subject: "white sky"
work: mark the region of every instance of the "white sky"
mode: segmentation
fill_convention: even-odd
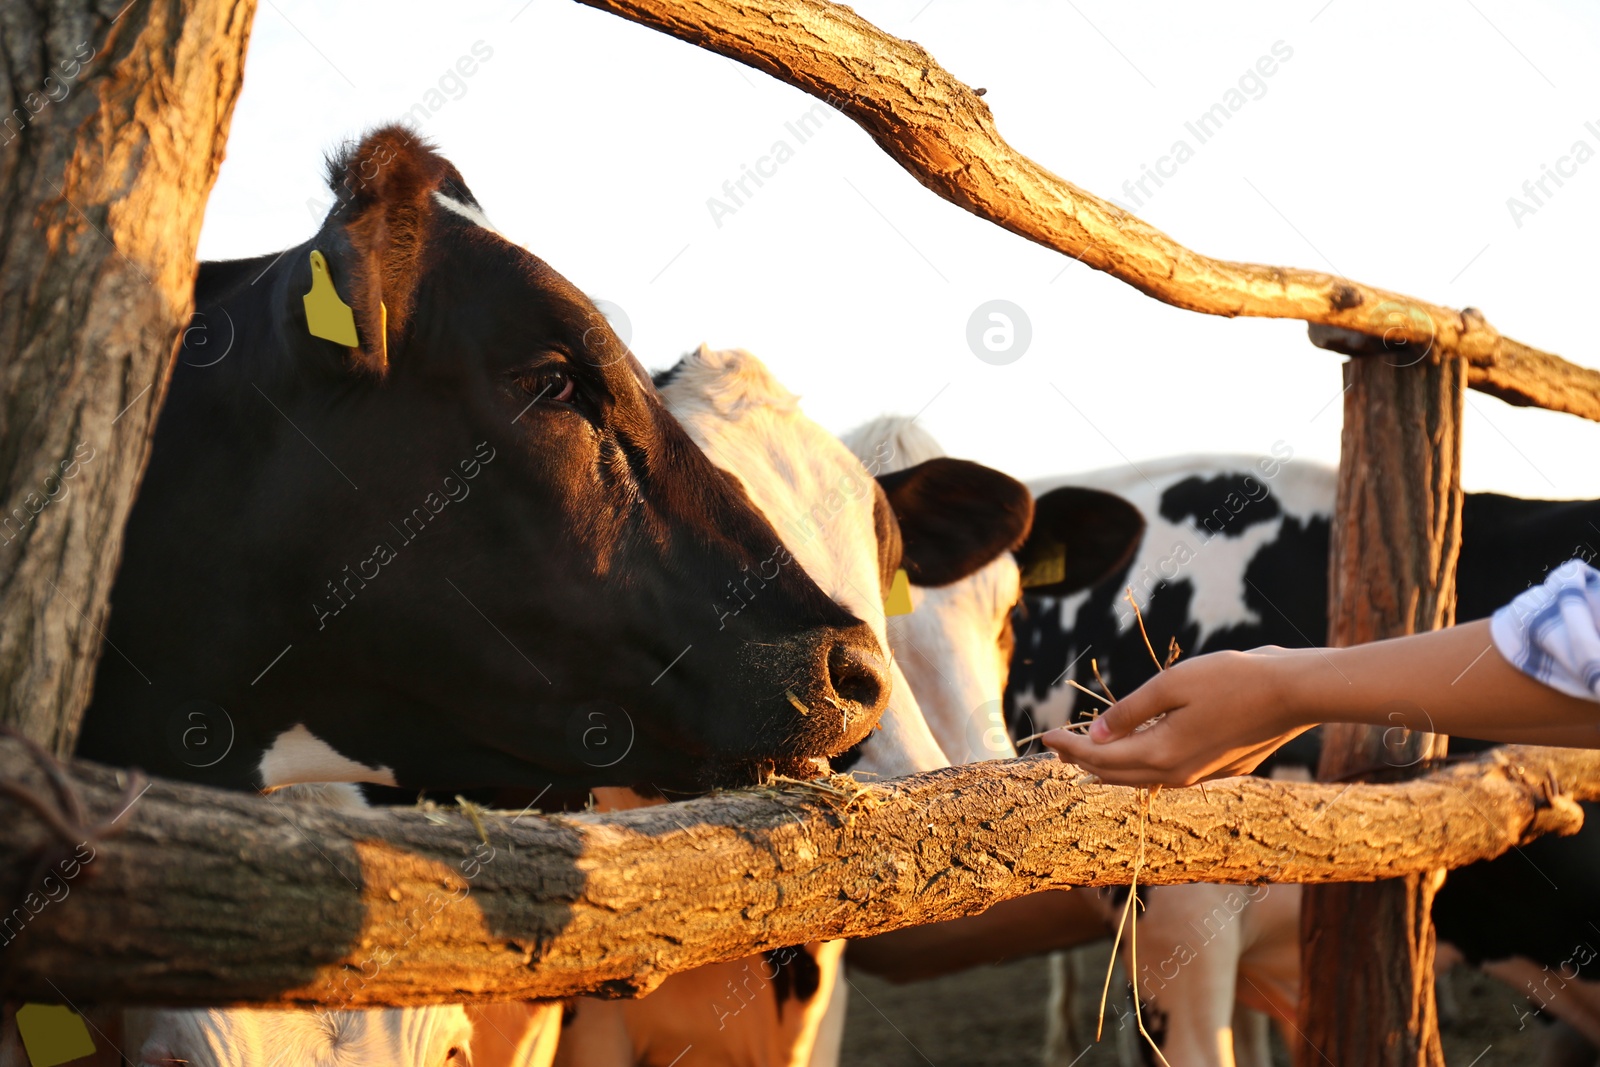
[[[786,128],[813,100],[751,69],[566,0],[442,5],[266,0],[257,17],[225,164],[209,205],[199,251],[209,259],[282,250],[314,232],[324,150],[411,109],[479,41],[494,51],[421,126],[463,173],[495,225],[631,320],[633,350],[654,369],[699,343],[750,348],[802,396],[809,414],[838,432],[884,411],[917,412],[949,450],[1025,478],[1189,451],[1265,451],[1282,439],[1301,457],[1337,461],[1341,357],[1310,346],[1302,323],[1205,317],[1169,308],[1067,258],[1004,232],[927,193],[841,114],[803,144]],[[1324,270],[1453,306],[1479,306],[1504,334],[1591,366],[1600,365],[1592,332],[1598,267],[1589,246],[1600,227],[1600,157],[1586,161],[1517,226],[1506,201],[1582,140],[1599,149],[1600,91],[1600,8],[1578,2],[1301,0],[1273,3],[1118,3],[1102,0],[862,0],[853,6],[889,33],[914,40],[985,97],[1011,144],[1082,188],[1134,205],[1121,187],[1183,138],[1195,152],[1137,212],[1192,248],[1219,257]],[[1600,426],[1565,415],[1512,408],[1476,391],[1467,396],[1466,487],[1538,496],[1600,496]],[[978,360],[966,343],[968,317],[988,299],[1011,300],[1030,317],[1033,342],[1019,360],[1001,367]],[[1186,129],[1281,40],[1293,54],[1204,145]],[[706,203],[782,139],[794,154],[719,227]]]

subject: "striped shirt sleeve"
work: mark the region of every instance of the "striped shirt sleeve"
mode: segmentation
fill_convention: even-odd
[[[1544,583],[1527,590],[1496,612],[1491,621],[1491,636],[1499,652],[1517,669],[1567,695],[1600,701],[1600,572],[1579,560],[1572,560],[1551,571]]]

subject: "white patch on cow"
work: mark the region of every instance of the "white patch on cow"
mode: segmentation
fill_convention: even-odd
[[[660,391],[666,406],[715,465],[738,478],[752,501],[778,532],[783,548],[825,593],[872,628],[882,648],[889,648],[883,606],[874,508],[877,494],[870,474],[843,444],[803,414],[798,400],[754,356],[742,351],[713,351],[703,346],[686,357]],[[842,1017],[833,1019],[843,947],[841,942],[809,946],[821,973],[818,991],[802,1007],[791,1001],[782,1007],[767,986],[775,979],[766,958],[758,955],[673,975],[652,994],[630,1003],[578,999],[574,1018],[563,1029],[556,1063],[576,1067],[625,1067],[662,1051],[668,1060],[690,1045],[707,1062],[801,1066],[811,1061],[819,1032],[828,1038],[817,1055],[836,1058]],[[895,777],[949,766],[898,663],[890,661],[891,695],[877,729],[867,737],[854,771],[866,779]],[[639,803],[624,791],[596,790],[597,800],[610,809]],[[738,592],[746,599],[762,595],[761,576],[742,575]],[[741,602],[730,595],[718,610],[734,610]]]
[[[453,199],[447,196],[442,192],[435,190],[433,195],[438,203],[452,212],[500,236],[500,231],[489,221],[481,208],[475,204],[464,203]]]
[[[918,465],[929,460],[946,456],[946,452],[931,433],[917,423],[914,417],[899,415],[885,415],[875,418],[841,436],[844,444],[876,474],[890,473]]]
[[[316,806],[324,810],[341,812],[347,814],[379,814],[368,804],[358,785],[348,782],[316,782],[291,785],[276,788],[271,792],[275,800],[287,800]]]
[[[664,403],[716,465],[737,477],[752,501],[776,529],[788,554],[834,600],[872,628],[882,647],[887,648],[874,514],[875,490],[870,474],[839,441],[801,412],[798,398],[775,379],[762,362],[743,350],[714,351],[703,346],[683,359],[672,379],[660,390]],[[743,597],[760,596],[761,577],[750,571],[726,592],[723,610],[739,609]]]
[[[849,772],[869,781],[879,781],[946,767],[951,764],[947,751],[930,728],[931,724],[904,672],[902,662],[897,659],[890,663],[891,685],[890,699],[876,730],[863,744],[860,757]]]
[[[1015,560],[1008,552],[967,577],[942,587],[912,587],[913,612],[889,620],[888,643],[918,700],[932,733],[953,765],[1016,755],[1004,723],[1003,696],[1010,665],[1000,646],[1000,638],[1020,591],[1020,574]],[[892,473],[946,455],[934,437],[909,417],[895,415],[878,417],[844,435],[843,441],[874,474]]]
[[[882,648],[890,648],[882,602],[875,514],[876,491],[869,473],[843,444],[802,412],[798,398],[778,381],[761,361],[743,350],[713,351],[703,346],[685,358],[661,393],[666,406],[717,466],[737,476],[752,501],[778,531],[785,549],[825,593],[872,628]],[[864,776],[893,777],[949,766],[904,675],[892,665],[890,702],[854,769]],[[723,609],[737,606],[730,598]]]
[[[1013,557],[1007,552],[966,578],[942,587],[912,587],[913,612],[890,619],[889,641],[936,739],[952,764],[1013,757],[1016,753],[1005,724],[1002,699],[1010,664],[1000,643],[1001,633],[1020,592],[1020,571]]]
[[[278,1064],[314,1064],[320,1067],[367,1067],[378,1063],[395,1067],[451,1067],[466,1063],[473,1035],[472,1023],[461,1005],[328,1012],[242,1009],[130,1010],[125,1015],[126,1035],[141,1064],[187,1063],[193,1067],[273,1067]]]
[[[844,444],[802,413],[798,398],[778,382],[757,358],[740,350],[712,351],[703,346],[685,358],[661,392],[664,403],[716,465],[738,477],[752,501],[778,531],[787,551],[824,592],[871,627],[883,648],[892,649],[883,608],[875,518],[876,491],[870,473]],[[907,663],[892,663],[890,702],[853,770],[866,778],[884,779],[940,768],[950,764],[926,717],[918,686],[908,683]],[[958,677],[962,673],[950,664],[947,669]]]
[[[302,723],[279,735],[261,757],[258,772],[263,790],[269,790],[300,783],[365,783],[393,786],[397,785],[392,769],[386,766],[370,767],[342,755],[326,742],[312,734]]]

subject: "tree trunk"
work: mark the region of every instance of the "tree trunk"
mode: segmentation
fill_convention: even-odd
[[[0,349],[0,718],[60,753],[70,752],[90,690],[125,520],[144,464],[175,341],[190,315],[197,239],[207,195],[215,179],[241,77],[254,0],[180,0],[164,3],[55,1],[0,7],[0,94],[6,117],[0,134]]]
[[[1129,883],[1139,853],[1140,791],[1096,784],[1049,756],[980,763],[864,787],[847,778],[742,791],[616,813],[549,816],[450,810],[339,814],[288,801],[162,781],[125,783],[125,773],[75,762],[67,778],[96,820],[132,805],[120,833],[95,837],[58,817],[52,834],[42,812],[62,806],[59,799],[23,811],[17,797],[56,794],[17,741],[0,739],[0,786],[0,834],[0,965],[11,988],[32,999],[148,1003],[292,1003],[348,1006],[646,992],[671,973],[811,940],[856,937],[968,915],[1039,890]],[[1142,884],[1296,882],[1397,877],[1497,855],[1544,832],[1574,833],[1583,818],[1575,798],[1600,797],[1600,753],[1553,749],[1512,749],[1398,785],[1336,785],[1236,779],[1197,789],[1164,789],[1150,802]],[[43,845],[56,846],[49,879],[25,859]]]
[[[1435,360],[1402,345],[1388,352],[1354,359],[1345,365],[1344,429],[1330,567],[1330,644],[1340,647],[1435,629],[1453,624],[1461,515],[1460,433],[1466,369],[1459,359]],[[1444,1067],[1434,997],[1431,904],[1445,872],[1416,871],[1394,881],[1315,887],[1306,891],[1302,912],[1303,939],[1300,1067],[1328,1062],[1393,1067]],[[1397,773],[1445,753],[1448,738],[1416,729],[1432,725],[1424,709],[1395,705],[1390,729],[1339,724],[1326,727],[1319,777],[1329,782],[1374,771]]]

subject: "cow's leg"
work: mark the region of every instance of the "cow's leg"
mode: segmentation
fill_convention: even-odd
[[[1078,1061],[1087,1047],[1094,1043],[1099,1021],[1099,1005],[1110,954],[1109,934],[1121,913],[1104,891],[1077,890],[1070,893],[1078,908],[1066,917],[1073,921],[1074,938],[1086,938],[1094,925],[1103,928],[1107,936],[1050,954],[1050,989],[1046,1004],[1046,1038],[1042,1061],[1045,1067],[1065,1067]],[[1111,1006],[1123,999],[1116,993],[1126,988],[1126,977],[1117,965],[1111,980],[1113,995],[1108,1002],[1108,1013],[1114,1014]]]
[[[474,1026],[471,1062],[473,1067],[551,1067],[560,1035],[563,1006],[562,1002],[502,1002],[467,1006],[467,1013]]]
[[[1235,1067],[1232,1024],[1238,969],[1245,939],[1242,917],[1249,901],[1241,887],[1195,884],[1151,888],[1146,895],[1146,907],[1138,922],[1138,978],[1146,1025],[1169,1063],[1189,1067]],[[1130,962],[1133,946],[1124,943],[1123,962]]]
[[[1095,1042],[1099,1019],[1099,1005],[1110,949],[1109,940],[1050,953],[1050,987],[1046,1004],[1046,1038],[1042,1061],[1044,1067],[1066,1067],[1080,1060],[1085,1049]],[[1123,999],[1120,992],[1126,988],[1126,976],[1118,964],[1112,977],[1106,1027],[1113,1033],[1116,1029],[1116,1012]]]
[[[834,980],[826,1008],[817,1032],[810,1060],[809,1067],[838,1067],[840,1059],[847,1015],[849,986],[840,966]]]
[[[1075,1033],[1073,1009],[1074,989],[1073,958],[1085,949],[1074,949],[1054,952],[1049,955],[1049,988],[1046,1004],[1046,1036],[1042,1059],[1043,1067],[1065,1067],[1078,1057],[1081,1035]]]
[[[1264,885],[1244,889],[1248,902],[1239,915],[1242,936],[1236,994],[1241,1004],[1277,1019],[1280,1023],[1293,1024],[1297,1016],[1300,981],[1300,944],[1299,921],[1303,887],[1297,885]]]

